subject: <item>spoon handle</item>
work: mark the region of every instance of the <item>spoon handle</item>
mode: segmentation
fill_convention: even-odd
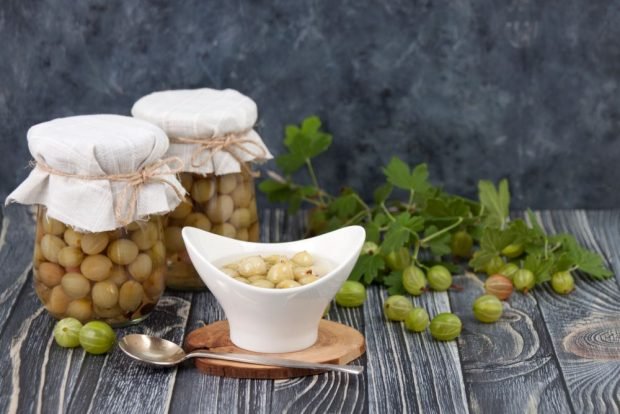
[[[282,358],[234,353],[227,353],[198,350],[187,354],[186,358],[194,358],[194,357],[215,359],[261,365],[265,365],[326,371],[335,371],[358,375],[363,372],[363,367],[351,365],[340,365],[334,364],[314,363]]]

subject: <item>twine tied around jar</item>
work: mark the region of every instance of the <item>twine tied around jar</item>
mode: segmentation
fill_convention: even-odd
[[[247,165],[234,150],[243,152],[257,159],[263,158],[267,155],[264,149],[253,140],[246,137],[252,128],[237,132],[233,132],[222,135],[202,138],[178,137],[170,137],[170,142],[181,144],[194,144],[199,146],[193,152],[191,158],[191,163],[192,167],[198,167],[211,161],[214,155],[221,151],[227,152],[237,161],[244,172],[254,177],[258,177],[260,174],[249,167]],[[246,148],[246,144],[251,145],[258,149],[259,153]],[[208,156],[201,160],[200,157],[209,150]]]
[[[115,202],[114,211],[115,217],[122,226],[131,223],[137,207],[138,195],[138,188],[148,182],[157,182],[165,184],[172,188],[179,199],[184,200],[184,194],[180,192],[174,184],[160,176],[174,175],[182,171],[184,163],[179,157],[169,157],[143,167],[136,172],[120,174],[100,175],[89,175],[73,174],[58,170],[41,161],[31,161],[30,164],[33,168],[37,168],[47,173],[60,176],[90,181],[99,180],[104,180],[127,183],[119,197]],[[167,166],[171,169],[168,171],[157,171],[163,166]],[[123,215],[123,207],[126,207],[126,211]]]

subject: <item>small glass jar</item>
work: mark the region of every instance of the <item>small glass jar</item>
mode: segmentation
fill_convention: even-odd
[[[39,206],[37,215],[36,240],[34,251],[34,285],[36,293],[49,313],[56,318],[73,317],[84,323],[91,320],[102,320],[114,326],[123,326],[141,321],[153,310],[165,288],[164,276],[165,270],[165,249],[161,216],[153,216],[147,221],[136,221],[122,228],[107,232],[87,233],[77,232],[65,224],[48,216],[46,207]]]
[[[255,242],[259,240],[259,226],[255,194],[254,179],[249,173],[243,172],[216,176],[212,174],[204,175],[193,173],[180,173],[180,181],[189,194],[187,201],[183,202],[167,216],[164,233],[167,255],[167,263],[166,284],[169,288],[183,290],[200,290],[206,288],[192,265],[188,255],[180,232],[184,226],[196,227],[220,235],[241,240]]]

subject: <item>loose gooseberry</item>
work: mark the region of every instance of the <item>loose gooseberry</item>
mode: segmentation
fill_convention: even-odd
[[[530,270],[526,269],[520,269],[513,275],[513,279],[512,281],[515,288],[520,291],[526,292],[531,289],[535,286],[535,276]]]
[[[366,298],[366,290],[363,284],[356,281],[346,280],[336,295],[335,300],[338,305],[344,307],[356,307],[361,306],[364,302]]]
[[[389,268],[396,271],[403,270],[410,265],[411,260],[411,256],[408,248],[403,247],[395,251],[390,252],[385,256],[385,260]]]
[[[470,257],[471,255],[473,244],[473,239],[471,235],[464,230],[460,230],[453,234],[451,240],[451,251],[452,255],[457,257],[466,258]]]
[[[420,332],[424,331],[429,324],[429,316],[427,312],[423,308],[415,307],[408,312],[405,318],[405,325],[408,330],[415,332]]]
[[[79,336],[79,340],[80,344],[85,351],[92,354],[102,354],[107,352],[111,349],[115,342],[116,338],[115,334],[111,327],[106,323],[101,321],[91,321],[84,325],[80,331]]]
[[[499,271],[505,264],[501,257],[497,256],[493,256],[487,264],[485,268],[485,273],[488,275],[499,273]]]
[[[512,263],[507,263],[496,273],[498,273],[506,277],[511,280],[516,272],[520,269],[519,268],[516,264]]]
[[[428,283],[431,288],[436,291],[446,291],[452,284],[452,276],[448,269],[441,265],[435,265],[429,269],[427,275]]]
[[[59,346],[67,348],[73,348],[80,345],[79,336],[80,331],[82,328],[82,323],[78,320],[74,318],[68,317],[57,322],[53,332],[55,341]]]
[[[366,254],[371,255],[377,254],[379,250],[379,246],[375,243],[371,241],[366,241],[362,247],[362,254]]]
[[[516,258],[522,255],[524,250],[523,245],[518,243],[513,243],[508,245],[501,250],[502,255],[503,255],[508,258]]]
[[[423,292],[426,287],[427,283],[426,277],[422,269],[412,265],[407,267],[403,272],[402,279],[403,286],[407,292],[415,296],[419,295]]]
[[[458,316],[448,312],[444,313],[440,313],[433,318],[430,324],[430,333],[436,340],[445,341],[449,341],[454,339],[460,335],[462,327],[462,323]]]
[[[384,303],[384,313],[387,319],[393,321],[404,321],[409,311],[413,309],[413,305],[406,297],[399,295],[394,295],[389,297],[388,297]]]
[[[484,287],[487,294],[493,295],[502,300],[509,298],[513,291],[513,286],[512,281],[505,276],[501,274],[496,274],[489,277],[485,282]]]
[[[499,298],[493,295],[487,294],[481,296],[474,301],[473,308],[473,312],[476,319],[482,322],[487,323],[491,323],[497,321],[501,316],[503,312],[503,305]]]
[[[574,279],[570,271],[562,271],[556,273],[552,275],[551,281],[551,285],[554,291],[559,294],[567,294],[571,292],[574,288]]]

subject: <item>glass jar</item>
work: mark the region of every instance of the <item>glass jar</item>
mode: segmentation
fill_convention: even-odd
[[[218,176],[211,174],[205,175],[184,172],[180,174],[181,183],[189,194],[186,200],[167,216],[164,230],[167,255],[167,270],[165,278],[167,287],[180,290],[201,290],[206,288],[190,261],[180,232],[184,226],[196,227],[220,235],[241,240],[255,242],[259,241],[259,226],[254,184],[254,178],[247,172],[235,173]]]
[[[39,298],[49,313],[56,318],[73,317],[84,323],[91,320],[102,320],[116,327],[136,323],[144,319],[154,308],[164,290],[165,256],[164,233],[161,216],[152,216],[146,221],[135,221],[124,227],[112,231],[89,233],[78,232],[65,224],[48,216],[46,207],[38,206],[36,236],[34,251],[34,287]]]

